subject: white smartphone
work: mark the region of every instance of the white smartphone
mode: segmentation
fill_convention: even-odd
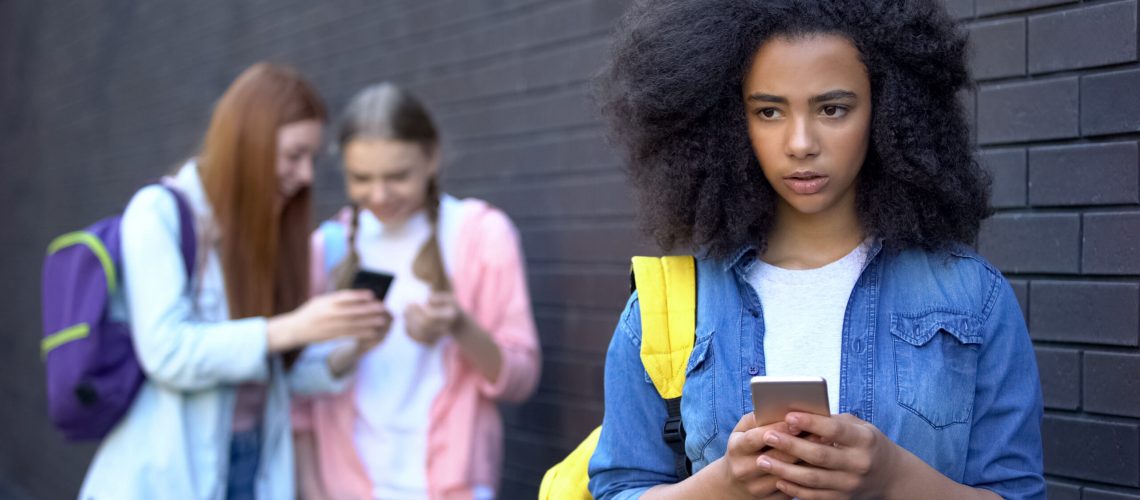
[[[821,377],[800,377],[756,376],[751,378],[751,388],[756,424],[762,426],[783,420],[788,412],[794,411],[829,416],[830,413],[826,380]]]

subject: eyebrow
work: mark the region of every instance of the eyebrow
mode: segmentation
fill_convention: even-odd
[[[833,90],[812,97],[808,100],[812,104],[849,99],[854,99],[858,96],[854,92],[846,90]],[[747,101],[755,101],[782,104],[788,104],[787,98],[779,96],[761,93],[754,93],[747,97]]]

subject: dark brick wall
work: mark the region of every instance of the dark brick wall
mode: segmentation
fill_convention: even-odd
[[[364,84],[389,78],[416,90],[434,110],[446,134],[446,189],[457,194],[484,197],[506,210],[520,227],[546,364],[539,392],[529,403],[503,408],[508,430],[503,497],[533,498],[541,473],[601,420],[603,352],[626,294],[628,255],[655,251],[634,231],[633,208],[617,157],[607,145],[587,97],[589,76],[599,67],[613,22],[629,2],[618,0],[461,0],[312,3],[296,1],[110,2],[0,1],[0,257],[6,286],[0,286],[0,474],[0,495],[25,490],[36,498],[73,497],[93,447],[66,445],[45,422],[39,341],[39,266],[49,238],[117,210],[139,184],[169,169],[195,150],[214,100],[241,68],[261,58],[289,62],[309,75],[335,111]],[[978,247],[1011,277],[1036,342],[1047,407],[1046,456],[1051,498],[1140,499],[1140,219],[1140,109],[1136,1],[944,0],[972,32],[977,90],[962,97],[972,112],[982,160],[993,172],[996,216],[987,223]],[[340,178],[331,158],[325,157],[318,176],[318,215],[328,215],[341,203]]]
[[[526,405],[505,408],[508,436],[503,497],[532,498],[542,471],[601,419],[601,378],[604,348],[626,295],[625,259],[639,247],[632,230],[632,205],[614,153],[603,143],[602,131],[586,98],[588,80],[604,58],[608,33],[627,2],[611,0],[465,0],[314,3],[267,1],[113,2],[0,1],[0,201],[0,253],[6,286],[0,286],[0,471],[14,486],[43,499],[74,496],[94,447],[65,445],[45,421],[41,362],[38,356],[39,267],[49,238],[119,209],[139,183],[159,175],[194,152],[214,101],[243,66],[264,58],[292,63],[310,76],[334,110],[339,110],[355,90],[387,78],[415,89],[434,111],[446,135],[446,189],[457,194],[483,197],[507,210],[522,231],[537,319],[547,353],[541,392]],[[318,214],[325,217],[342,203],[341,179],[331,158],[323,158],[319,177]]]
[[[972,32],[973,67],[977,81],[977,137],[982,161],[994,175],[994,205],[999,212],[984,225],[978,248],[1014,282],[1035,343],[1045,402],[1045,460],[1050,499],[1140,499],[1140,317],[1140,164],[1136,142],[1140,135],[1140,73],[1137,69],[1137,1],[1013,0],[947,1]]]

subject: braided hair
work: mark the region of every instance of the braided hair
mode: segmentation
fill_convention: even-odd
[[[352,141],[360,138],[385,139],[414,143],[422,147],[426,152],[433,153],[437,150],[439,142],[438,130],[426,109],[414,95],[389,82],[385,82],[370,86],[359,92],[350,102],[346,109],[338,131],[338,146],[342,150]],[[412,266],[413,274],[430,285],[432,292],[450,291],[451,284],[444,267],[438,234],[441,194],[437,173],[429,179],[425,207],[431,226],[431,235],[418,252]],[[351,218],[346,236],[348,252],[344,260],[333,271],[334,282],[338,289],[348,288],[354,275],[360,268],[360,259],[355,243],[358,232],[361,207],[354,203],[351,209]]]

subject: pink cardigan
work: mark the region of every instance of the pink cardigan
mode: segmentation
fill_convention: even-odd
[[[503,427],[496,401],[522,401],[533,392],[540,375],[540,352],[528,294],[524,265],[516,229],[505,214],[481,201],[468,199],[462,202],[462,224],[454,248],[443,250],[454,252],[453,285],[458,302],[467,314],[492,336],[502,352],[502,367],[497,381],[488,381],[470,365],[453,342],[444,350],[446,381],[430,411],[427,475],[430,494],[432,499],[470,499],[475,485],[490,485],[497,490],[503,453]],[[294,430],[313,432],[324,490],[335,500],[362,500],[371,498],[371,482],[353,444],[353,431],[356,414],[352,385],[341,393],[295,400],[292,413]],[[327,279],[324,264],[323,239],[317,235],[313,238],[312,277],[313,291],[324,291]]]

